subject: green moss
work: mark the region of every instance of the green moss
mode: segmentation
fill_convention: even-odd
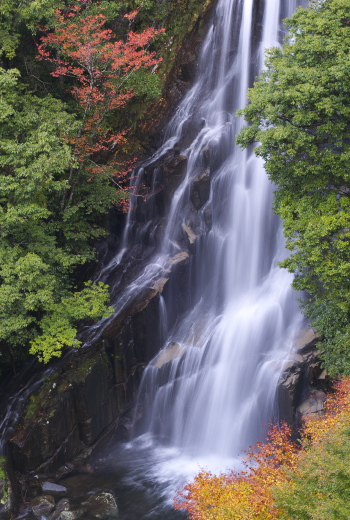
[[[5,457],[0,457],[0,481],[2,485],[2,489],[0,488],[0,494],[2,490],[2,495],[0,502],[1,504],[6,505],[8,501],[9,492],[8,485],[8,478],[7,474],[6,467],[7,462]]]
[[[47,407],[52,397],[52,390],[56,387],[59,377],[59,373],[55,373],[43,379],[44,380],[43,384],[37,393],[32,395],[27,406],[26,412],[24,417],[26,422],[30,421],[37,416],[42,409]]]
[[[6,458],[4,457],[0,457],[0,480],[5,480],[7,479],[6,464]]]

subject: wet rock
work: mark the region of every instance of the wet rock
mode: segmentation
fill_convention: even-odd
[[[79,468],[79,470],[81,473],[90,474],[94,474],[95,472],[94,468],[89,464],[85,464]]]
[[[61,499],[57,504],[55,509],[53,513],[50,515],[49,520],[61,520],[65,516],[61,514],[67,512],[72,513],[70,510],[70,504],[68,499]]]
[[[210,195],[210,172],[209,167],[197,175],[192,184],[191,187],[190,199],[195,209],[198,210],[203,207],[208,200]]]
[[[160,352],[153,363],[154,367],[160,368],[167,363],[168,363],[174,359],[180,357],[186,352],[186,348],[182,347],[179,343],[171,342],[167,347]]]
[[[75,520],[83,516],[85,512],[85,510],[83,509],[76,509],[78,510],[68,511],[64,511],[60,513],[60,515],[59,520]]]
[[[279,409],[281,418],[291,424],[293,423],[297,403],[300,398],[300,396],[302,389],[302,367],[300,363],[291,361],[285,365],[284,370],[280,378],[280,379],[277,391],[278,403],[278,409]]]
[[[170,266],[172,266],[184,261],[188,259],[189,257],[189,253],[185,251],[182,251],[169,259],[168,264]]]
[[[70,474],[74,471],[75,468],[73,463],[68,463],[59,468],[56,473],[56,479],[58,480]]]
[[[50,482],[46,481],[42,483],[42,490],[44,493],[48,493],[55,496],[65,496],[68,492],[67,488],[64,488],[66,487]]]
[[[293,347],[295,351],[300,354],[304,354],[312,348],[318,340],[318,337],[311,327],[305,327],[296,338],[295,343]]]
[[[53,510],[55,507],[55,500],[52,496],[48,495],[45,495],[34,498],[30,503],[30,507],[32,510],[34,515],[38,520],[42,520],[43,517],[47,517]]]
[[[62,498],[64,499],[59,500],[56,505],[55,511],[60,511],[58,512],[64,511],[68,511],[70,508],[70,503],[68,499],[66,498]]]
[[[81,505],[88,511],[88,514],[96,518],[103,519],[117,518],[119,513],[118,507],[116,503],[115,499],[112,493],[106,492],[100,492],[91,496],[90,496],[88,500]]]
[[[182,227],[186,233],[188,237],[190,244],[193,244],[198,237],[195,233],[191,228],[190,226],[185,223],[182,223]]]
[[[294,349],[289,358],[284,364],[277,391],[278,404],[281,418],[292,424],[295,418],[299,418],[303,413],[297,410],[299,403],[307,398],[307,389],[310,385],[317,384],[318,377],[323,373],[322,366],[322,362],[319,356],[320,352],[317,348],[317,344],[319,339],[311,328],[307,326],[298,336],[295,342]]]
[[[317,390],[313,390],[311,395],[298,406],[297,411],[301,419],[305,419],[311,417],[318,417],[323,415],[324,406],[326,395],[323,391]]]

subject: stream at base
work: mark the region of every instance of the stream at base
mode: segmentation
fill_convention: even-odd
[[[74,508],[79,508],[80,503],[85,500],[88,494],[100,491],[111,491],[115,494],[119,509],[119,520],[179,520],[187,518],[186,513],[173,509],[173,500],[179,490],[204,467],[217,473],[234,467],[238,469],[241,465],[238,459],[230,459],[206,456],[201,458],[194,458],[189,454],[177,448],[162,445],[149,434],[145,434],[129,443],[119,444],[91,461],[95,470],[95,474],[78,475],[65,478],[59,482],[68,488],[71,502]],[[90,520],[90,516],[84,515],[83,520]]]

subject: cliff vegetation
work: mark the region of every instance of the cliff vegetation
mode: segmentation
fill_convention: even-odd
[[[104,223],[106,214],[113,206],[117,212],[124,212],[128,204],[128,183],[135,161],[129,159],[143,151],[135,130],[148,109],[157,103],[163,106],[162,93],[184,36],[191,31],[210,3],[196,0],[166,1],[146,0],[140,4],[131,0],[125,2],[82,0],[75,2],[56,0],[3,0],[0,7],[0,189],[0,364],[5,367],[27,358],[29,350],[45,362],[61,354],[63,348],[80,345],[76,339],[78,323],[83,320],[88,324],[114,311],[108,307],[108,287],[102,284],[82,283],[88,277],[81,274],[81,267],[90,265],[96,258],[95,243],[109,232]]]

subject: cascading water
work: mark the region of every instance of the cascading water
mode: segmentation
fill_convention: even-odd
[[[191,280],[188,286],[190,309],[173,320],[171,299],[161,297],[162,335],[166,338],[163,349],[145,370],[140,389],[137,414],[142,416],[135,426],[135,439],[130,448],[134,460],[139,447],[141,464],[137,470],[152,479],[176,481],[175,474],[185,474],[184,465],[188,464],[190,471],[198,472],[197,460],[203,467],[212,464],[225,468],[240,452],[261,435],[263,424],[271,420],[274,413],[276,389],[281,370],[303,321],[291,286],[292,276],[277,266],[285,255],[282,225],[272,211],[273,188],[266,175],[261,161],[251,151],[242,151],[235,143],[235,136],[244,122],[235,116],[236,110],[245,106],[248,86],[263,67],[263,50],[268,46],[280,44],[283,33],[281,19],[291,14],[296,6],[293,0],[219,0],[213,22],[203,46],[199,66],[198,80],[182,102],[168,128],[164,145],[145,165],[156,161],[176,145],[181,144],[194,121],[198,130],[190,145],[182,146],[181,155],[187,157],[187,169],[184,179],[173,196],[161,245],[156,255],[151,257],[142,273],[118,300],[118,306],[124,307],[135,291],[152,283],[169,266],[169,258],[183,249],[183,235],[187,233],[188,247],[191,252]],[[206,203],[195,213],[191,204],[191,186],[201,178],[210,178],[210,196]],[[124,238],[123,249],[116,261],[121,262],[133,234],[133,214],[131,210]],[[141,168],[137,182],[141,182],[145,170]],[[149,233],[149,222],[142,229]]]
[[[180,107],[171,127],[173,134],[179,136],[194,111],[203,121],[203,126],[190,146],[181,152],[189,159],[186,178],[175,193],[162,246],[163,254],[169,253],[176,244],[176,235],[179,225],[188,230],[189,187],[193,179],[204,173],[203,154],[209,151],[212,157],[209,173],[212,179],[210,199],[199,212],[200,221],[195,227],[200,236],[196,238],[193,271],[197,277],[192,290],[192,309],[176,322],[165,343],[165,349],[145,371],[139,399],[146,414],[142,428],[163,438],[170,444],[187,450],[194,455],[216,454],[230,457],[255,440],[261,429],[261,425],[272,418],[275,393],[282,361],[290,350],[293,339],[301,326],[301,318],[291,286],[291,276],[276,264],[284,256],[284,243],[281,224],[272,213],[273,188],[267,178],[261,162],[250,152],[240,150],[235,143],[235,134],[241,129],[242,121],[235,117],[235,111],[246,104],[246,94],[251,75],[262,68],[262,46],[276,44],[279,38],[279,3],[274,0],[266,0],[261,44],[254,40],[253,33],[259,26],[253,0],[222,0],[218,5],[214,22],[203,48],[198,81]],[[212,216],[212,228],[207,233],[205,224],[209,211]],[[167,360],[174,356],[170,366],[163,367],[163,359]]]

